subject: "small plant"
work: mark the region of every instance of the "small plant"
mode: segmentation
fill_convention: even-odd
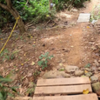
[[[28,88],[27,91],[28,96],[29,95],[33,95],[35,88],[31,87],[33,88]]]
[[[8,78],[3,78],[5,77],[0,76],[0,100],[6,100],[8,96],[13,97],[14,97],[14,94],[17,93],[16,88],[17,87],[11,87],[10,88],[9,83],[13,81],[12,80]]]
[[[100,19],[100,6],[96,6],[98,7],[95,7],[91,13],[91,17],[90,21],[92,22],[93,20],[97,21],[96,20]]]
[[[53,57],[53,55],[50,55],[49,57],[49,52],[46,52],[43,56],[43,53],[39,58],[38,64],[42,69],[42,70],[46,68],[48,65],[48,61],[52,59]]]
[[[8,54],[9,54],[9,53],[8,49],[4,49],[4,50],[0,55],[0,57],[3,57],[3,61],[5,61],[5,59],[9,60],[9,58],[10,58]]]
[[[87,68],[91,67],[91,64],[89,63],[84,67]]]
[[[10,60],[11,58],[11,60],[15,59],[15,53],[16,55],[19,51],[18,50],[16,51],[11,52],[7,49],[3,49],[5,50],[0,54],[0,57],[2,57],[3,61]]]
[[[33,77],[34,75],[35,77],[39,75],[41,72],[40,71],[36,71],[33,73]]]

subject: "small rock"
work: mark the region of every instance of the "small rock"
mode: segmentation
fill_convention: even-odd
[[[69,72],[74,72],[79,69],[77,66],[73,66],[67,65],[65,68],[65,72],[71,73]]]
[[[62,71],[61,73],[60,71],[61,76],[65,78],[69,78],[70,76],[70,74],[68,74]]]
[[[93,71],[89,68],[86,68],[84,69],[90,72]]]
[[[78,10],[76,9],[71,9],[72,12],[78,12]]]
[[[94,66],[92,67],[91,68],[92,71],[96,71],[98,69]]]
[[[92,82],[94,82],[98,81],[98,76],[96,75],[92,76],[90,78]]]
[[[78,70],[76,71],[75,72],[75,76],[80,76],[84,74],[84,71]]]
[[[50,72],[46,72],[42,77],[45,79],[54,78],[58,78],[58,74],[59,76],[58,71],[48,71]]]
[[[42,77],[46,79],[51,78],[69,78],[70,76],[70,74],[68,74],[63,71],[48,71],[50,72],[46,72]]]
[[[97,22],[97,20],[93,20],[91,23],[93,24]]]
[[[87,77],[91,77],[93,73],[89,72],[85,74]]]
[[[100,82],[97,82],[92,84],[93,91],[99,95],[100,97]]]

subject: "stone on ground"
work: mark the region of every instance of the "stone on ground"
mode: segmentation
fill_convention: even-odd
[[[84,74],[84,71],[78,70],[75,71],[75,76],[80,76]]]
[[[72,66],[68,65],[66,66],[65,67],[65,72],[70,73],[70,72],[74,72],[79,69],[77,66]]]
[[[96,68],[98,67],[95,66],[91,67],[92,72],[93,71],[96,71],[98,69]]]
[[[92,82],[94,82],[98,81],[98,76],[96,75],[92,76],[90,78]]]
[[[63,71],[51,71],[47,72],[41,77],[45,79],[54,78],[69,78],[70,76],[70,74],[68,74]]]
[[[90,68],[85,68],[85,70],[91,72],[93,70]]]
[[[61,71],[59,72],[61,76],[65,78],[69,78],[70,76],[71,75],[64,72],[65,71]]]
[[[100,82],[97,82],[92,84],[93,90],[93,91],[99,95],[100,97]]]
[[[90,18],[90,13],[81,13],[80,12],[79,17],[77,21],[78,22],[89,22]]]
[[[89,72],[85,74],[87,77],[90,77],[94,74],[91,72]]]

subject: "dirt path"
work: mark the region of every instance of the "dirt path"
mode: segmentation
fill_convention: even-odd
[[[69,31],[72,36],[71,36],[70,40],[70,44],[71,48],[69,54],[68,53],[67,63],[70,65],[78,65],[79,63],[80,61],[81,63],[83,53],[82,44],[82,27],[80,25],[82,24],[78,25],[77,26],[70,29]],[[67,31],[67,30],[66,29],[66,31]]]
[[[85,53],[84,48],[83,44],[84,46],[83,39],[83,33],[84,27],[85,29],[88,23],[77,23],[75,27],[73,27],[69,30],[66,30],[66,35],[65,36],[69,34],[71,34],[71,37],[69,41],[70,43],[71,48],[69,54],[68,52],[67,64],[71,65],[75,65],[82,66],[82,64],[85,62],[83,61],[85,60],[83,60],[81,60],[85,58],[86,51]],[[93,9],[97,4],[98,4],[99,0],[94,0],[96,1],[92,0],[91,3],[88,4],[86,8],[86,9],[79,10],[81,11],[79,12],[90,13]]]

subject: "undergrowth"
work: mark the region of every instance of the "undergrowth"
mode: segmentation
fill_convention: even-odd
[[[29,21],[33,21],[33,23],[37,23],[42,21],[47,20],[51,17],[53,17],[56,11],[61,10],[67,8],[71,5],[72,6],[79,7],[83,6],[84,1],[88,1],[86,0],[53,0],[53,2],[55,5],[52,10],[51,12],[49,9],[49,0],[27,0],[29,1],[23,0],[13,0],[12,3],[15,8],[16,8],[24,22]],[[10,13],[0,7],[0,27],[3,27],[6,23],[10,22],[10,23],[15,21],[13,17],[12,17]],[[6,4],[5,0],[1,0],[0,2],[4,4]]]
[[[2,76],[0,76],[0,100],[7,100],[7,97],[10,96],[10,97],[14,97],[15,94],[18,93],[16,89],[16,87],[9,86],[11,85],[9,84],[13,81],[7,77],[5,78]]]

